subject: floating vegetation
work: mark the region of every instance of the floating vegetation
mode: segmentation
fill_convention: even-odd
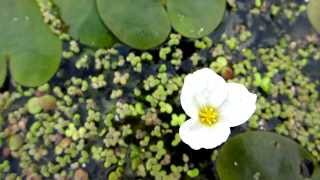
[[[224,21],[216,31],[208,36],[195,39],[186,38],[182,32],[171,32],[161,46],[152,50],[140,51],[118,44],[108,49],[99,49],[101,44],[97,41],[88,42],[67,17],[62,17],[70,27],[70,35],[65,33],[59,16],[51,3],[45,0],[38,0],[44,20],[55,34],[63,40],[63,49],[60,67],[54,77],[46,83],[32,88],[20,85],[30,85],[21,82],[13,83],[9,81],[11,76],[15,78],[14,74],[10,75],[0,58],[0,84],[4,84],[0,93],[0,179],[141,179],[183,179],[187,178],[214,179],[218,176],[222,179],[227,179],[219,168],[215,171],[215,167],[222,167],[226,164],[219,164],[219,160],[233,143],[237,141],[262,143],[269,138],[278,142],[260,150],[268,151],[264,159],[236,162],[230,175],[239,175],[236,167],[243,169],[251,161],[253,166],[267,162],[277,149],[286,150],[281,146],[294,147],[287,151],[294,154],[297,161],[284,162],[296,168],[301,159],[308,160],[300,166],[304,170],[291,172],[307,177],[317,177],[320,154],[320,111],[319,90],[320,46],[319,35],[306,25],[302,31],[300,23],[307,21],[305,2],[283,2],[259,1],[251,2],[229,1]],[[178,128],[189,119],[180,105],[180,94],[186,75],[203,68],[211,68],[228,82],[241,83],[257,96],[256,111],[247,123],[231,129],[231,137],[222,148],[195,151],[181,141]],[[270,172],[262,166],[258,171],[250,170],[250,178],[259,179]],[[253,145],[233,148],[236,152],[243,150],[254,149]],[[32,32],[25,32],[23,37],[32,38]],[[296,152],[304,147],[303,156]],[[92,13],[88,7],[83,15]],[[28,78],[29,73],[24,72],[23,77]],[[289,153],[282,156],[290,160]],[[232,166],[230,155],[228,167]],[[30,64],[25,64],[24,68],[30,68]],[[251,130],[268,132],[246,132]],[[279,165],[280,160],[275,163]]]
[[[1,86],[7,74],[6,72],[8,68],[15,81],[26,86],[35,86],[40,85],[48,81],[56,72],[59,67],[62,43],[50,30],[43,21],[40,11],[36,2],[22,2],[15,0],[14,1],[8,0],[0,1],[0,6],[5,10],[1,10],[0,19],[1,26],[0,31],[2,32],[0,36],[1,41],[0,46],[0,86]]]

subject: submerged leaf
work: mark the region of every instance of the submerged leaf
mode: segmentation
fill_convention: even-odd
[[[268,179],[281,180],[287,179],[294,180],[301,180],[312,175],[312,178],[316,176],[315,172],[318,171],[315,167],[308,172],[308,166],[316,166],[310,154],[303,150],[301,146],[289,139],[273,133],[265,132],[247,132],[232,138],[223,146],[217,158],[217,171],[221,180],[248,179],[253,179],[270,180]],[[311,162],[308,164],[305,162]]]
[[[103,23],[97,11],[96,2],[95,0],[53,0],[59,8],[60,14],[69,27],[69,31],[71,35],[80,40],[80,42],[96,47],[110,47],[114,44],[115,40],[114,36],[112,34],[108,29]]]
[[[164,42],[168,36],[170,32],[170,25],[168,17],[166,12],[162,5],[160,0],[97,0],[97,4],[99,12],[104,22],[108,27],[115,35],[116,37],[124,43],[134,48],[141,49],[149,49],[157,46]]]
[[[167,0],[167,5],[169,17],[173,27],[176,31],[187,37],[194,38],[199,38],[209,34],[219,25],[223,18],[226,6],[226,0]]]
[[[19,83],[26,86],[36,86],[46,82],[53,76],[59,67],[62,43],[57,37],[53,35],[49,28],[44,23],[38,6],[35,1],[7,0],[0,0],[0,6],[2,9],[0,12],[0,58],[0,64],[2,64],[8,59],[9,68],[14,79]]]

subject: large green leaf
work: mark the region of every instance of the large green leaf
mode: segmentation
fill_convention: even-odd
[[[223,18],[226,6],[226,0],[167,0],[167,7],[170,20],[173,27],[176,31],[187,37],[194,38],[199,38],[209,34],[219,25]]]
[[[311,179],[312,180],[319,180],[320,178],[320,168],[318,167],[314,170],[313,175]]]
[[[7,72],[7,66],[6,61],[1,61],[0,59],[0,88],[2,86],[5,80]]]
[[[44,24],[39,8],[35,0],[1,0],[0,5],[1,9],[0,14],[0,60],[2,65],[4,61],[9,60],[9,68],[14,79],[20,84],[28,86],[35,86],[46,82],[53,76],[59,67],[62,48],[62,43],[57,37],[52,34],[49,27]]]
[[[95,0],[53,0],[59,8],[60,14],[65,22],[69,27],[69,31],[72,36],[80,40],[80,42],[96,47],[109,47],[113,45],[115,41],[114,37],[112,34],[103,23],[97,11],[96,2]]]
[[[233,180],[238,179],[253,180],[257,179],[262,180],[300,180],[304,179],[303,173],[303,169],[308,169],[305,165],[306,159],[307,161],[315,164],[311,156],[296,143],[289,139],[273,133],[263,132],[247,132],[232,138],[223,146],[217,158],[217,171],[221,180]],[[320,178],[316,173],[320,169],[313,169],[314,174],[313,178]]]
[[[318,32],[320,32],[320,9],[319,11],[320,7],[320,0],[310,0],[309,5],[308,3],[307,11],[309,19],[311,23]]]
[[[97,0],[98,10],[103,20],[108,27],[114,33],[118,39],[134,48],[141,49],[147,49],[155,47],[159,45],[165,41],[170,32],[170,23],[164,8],[161,4],[161,0]]]

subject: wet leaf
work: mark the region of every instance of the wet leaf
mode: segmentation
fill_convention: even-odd
[[[134,48],[141,49],[148,49],[153,48],[159,45],[166,40],[170,32],[170,25],[169,20],[167,14],[164,9],[159,0],[97,0],[97,4],[99,13],[107,27],[114,33],[116,37],[124,43]]]
[[[226,0],[167,0],[167,4],[168,14],[172,25],[175,30],[183,35],[187,37],[194,38],[199,38],[209,34],[219,25],[223,18],[226,6]]]
[[[320,10],[319,12],[320,6],[320,1],[318,0],[310,0],[310,1],[307,7],[307,12],[309,19],[311,23],[318,32],[320,33]]]
[[[306,170],[310,166],[315,166],[315,162],[312,158],[310,154],[303,150],[301,146],[289,139],[274,133],[264,132],[247,132],[231,138],[222,148],[217,158],[217,170],[219,177],[223,180],[248,179],[256,180],[254,179],[267,180],[271,179],[278,180],[288,179],[293,180],[301,180],[305,178],[306,174],[302,167],[304,166]],[[319,169],[314,168],[310,168],[310,176]],[[308,165],[305,165],[304,162],[312,162]]]
[[[4,61],[9,60],[8,62],[13,78],[19,83],[26,86],[36,86],[46,82],[54,75],[58,68],[60,63],[61,48],[62,46],[61,42],[57,37],[53,35],[48,26],[45,25],[39,8],[35,1],[7,0],[1,0],[0,5],[1,9],[0,14],[0,60],[0,64],[4,64]]]
[[[110,47],[114,44],[115,40],[114,36],[112,34],[108,29],[103,23],[97,11],[96,2],[95,0],[53,0],[59,8],[62,18],[68,26],[70,34],[81,42],[90,46],[103,48],[104,47]]]

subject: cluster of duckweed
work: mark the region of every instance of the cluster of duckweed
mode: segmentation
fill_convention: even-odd
[[[147,52],[129,52],[124,55],[118,52],[125,48],[104,50],[100,49],[94,52],[78,51],[73,51],[74,47],[70,46],[65,52],[74,52],[72,56],[64,60],[61,69],[51,83],[35,88],[28,88],[16,87],[15,91],[8,92],[1,94],[2,129],[1,136],[2,151],[6,153],[6,158],[1,165],[2,175],[8,177],[20,178],[24,175],[37,179],[41,177],[63,179],[75,176],[87,176],[94,171],[92,166],[96,166],[101,176],[116,179],[127,177],[153,177],[159,179],[179,179],[182,175],[193,177],[198,175],[199,171],[185,153],[175,155],[179,160],[172,159],[175,147],[180,144],[178,132],[179,125],[186,120],[179,104],[179,92],[183,83],[183,78],[190,69],[201,60],[201,56],[195,52],[186,65],[186,70],[182,70],[183,56],[183,50],[178,47],[182,38],[176,34],[172,34],[169,41],[159,51]],[[208,49],[211,45],[211,39],[205,38],[190,43],[201,49]],[[14,159],[18,164],[9,163],[10,158]]]
[[[250,45],[251,36],[251,32],[244,27],[240,25],[236,32],[238,31],[238,37],[233,36],[229,37],[225,36],[221,38],[225,40],[213,49],[213,56],[217,58],[216,64],[219,59],[228,59],[232,65],[233,73],[233,77],[232,81],[240,82],[256,90],[259,95],[256,114],[249,120],[248,127],[252,129],[269,130],[276,131],[277,133],[291,137],[296,140],[308,150],[320,161],[320,122],[318,121],[320,118],[319,83],[318,72],[320,59],[319,42],[319,36],[307,28],[301,33],[305,33],[303,36],[297,39],[282,31],[277,31],[280,35],[278,40],[273,45],[265,46],[258,45],[258,47]],[[297,18],[303,18],[306,8],[305,4],[298,4],[293,1],[282,6],[276,3],[261,3],[257,0],[251,11],[254,17],[256,15],[266,14],[266,17],[273,17],[278,24],[277,20],[286,22],[294,29],[301,25],[293,26]],[[227,75],[230,74],[227,66]],[[226,64],[226,62],[222,62],[218,64]],[[273,26],[272,21],[269,26]],[[228,48],[226,50],[224,42]]]
[[[233,81],[242,83],[249,87],[255,89],[258,94],[257,111],[248,123],[249,128],[253,129],[268,130],[275,130],[277,133],[291,137],[296,140],[308,150],[320,161],[320,124],[319,120],[320,116],[319,85],[319,80],[311,78],[310,74],[307,69],[311,62],[316,62],[320,60],[319,45],[312,42],[306,43],[301,43],[290,40],[290,37],[284,37],[276,44],[271,48],[260,48],[255,51],[247,48],[234,50],[238,52],[227,53],[222,56],[229,58],[233,71]],[[320,67],[312,67],[316,69]]]
[[[178,34],[171,34],[167,42],[158,49],[144,52],[136,51],[120,46],[107,50],[103,49],[93,50],[84,48],[73,40],[66,41],[63,56],[64,60],[55,78],[47,84],[36,88],[28,88],[13,86],[10,91],[0,93],[0,177],[8,179],[57,179],[62,180],[71,178],[80,179],[130,179],[134,178],[177,179],[188,177],[208,178],[203,170],[213,169],[211,159],[215,160],[218,150],[211,151],[212,156],[199,163],[187,146],[180,141],[178,131],[179,127],[187,118],[180,106],[179,94],[185,75],[203,67],[210,67],[223,76],[226,80],[243,83],[252,91],[258,94],[257,112],[243,128],[273,131],[291,137],[296,140],[320,160],[320,120],[319,82],[310,78],[310,73],[304,69],[312,62],[320,60],[319,41],[314,41],[315,37],[296,41],[287,36],[280,39],[271,47],[251,47],[247,44],[252,40],[254,32],[242,25],[237,25],[235,36],[223,35],[214,43],[208,37],[197,40],[190,40],[183,38]],[[51,12],[50,5],[39,0],[47,23],[65,40],[70,38],[59,30],[63,27],[61,21]],[[251,12],[262,11],[264,6],[257,1]],[[292,11],[296,6],[287,10]],[[274,12],[277,7],[272,7]]]

